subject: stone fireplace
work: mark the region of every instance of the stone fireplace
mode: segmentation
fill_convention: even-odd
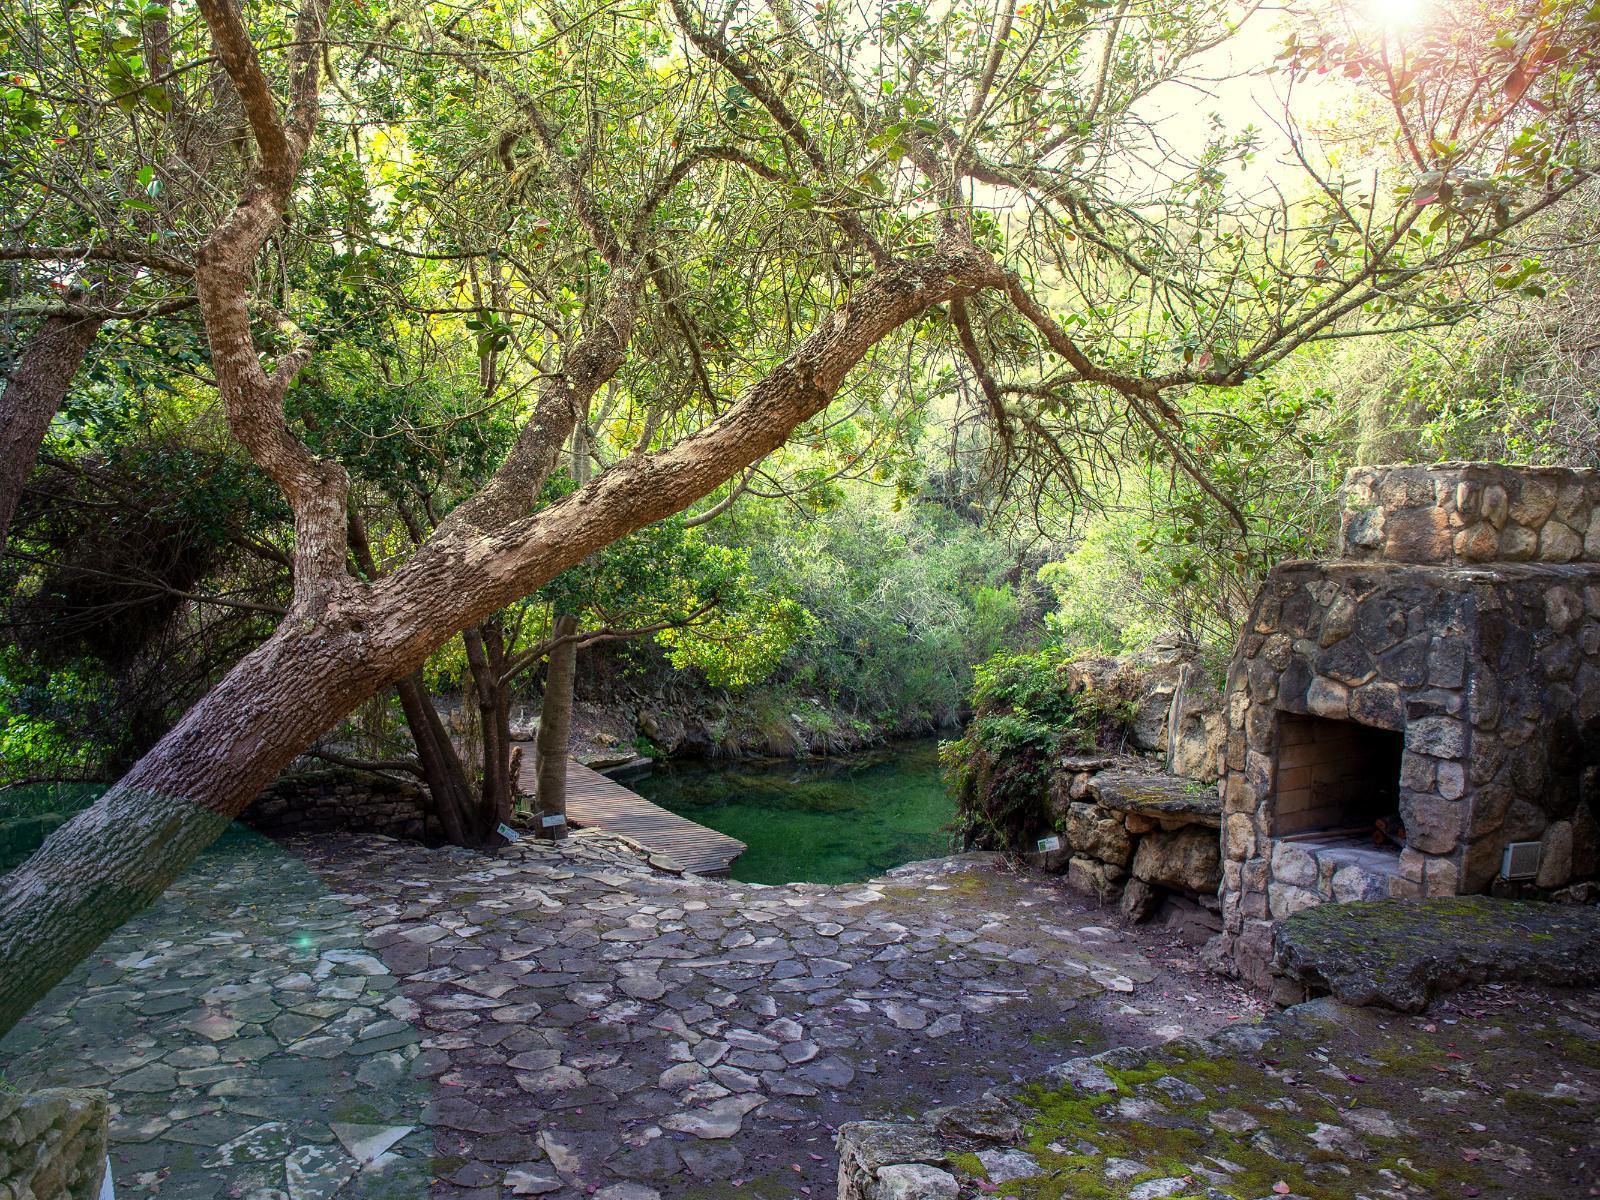
[[[1266,579],[1231,665],[1225,704],[1228,729],[1223,776],[1222,949],[1246,979],[1267,983],[1273,922],[1325,901],[1557,889],[1600,872],[1600,471],[1445,462],[1434,466],[1359,468],[1348,477],[1339,559],[1280,563]],[[1501,876],[1504,850],[1521,844],[1513,880]]]

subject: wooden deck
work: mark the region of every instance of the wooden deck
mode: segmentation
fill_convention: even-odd
[[[748,848],[744,843],[667,811],[588,767],[569,759],[567,782],[567,809],[569,821],[575,827],[602,829],[628,838],[653,856],[668,859],[676,868],[702,875],[727,875],[733,861]],[[524,765],[519,781],[520,789],[531,793],[536,785],[531,765]],[[531,764],[532,754],[525,754],[525,763]]]

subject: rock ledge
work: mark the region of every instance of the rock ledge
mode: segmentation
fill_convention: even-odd
[[[1274,934],[1276,969],[1289,982],[1355,1006],[1380,1005],[1406,1012],[1420,1012],[1432,997],[1467,985],[1489,981],[1527,981],[1570,986],[1600,983],[1600,907],[1501,900],[1475,896],[1420,900],[1382,900],[1322,905],[1302,911],[1279,923]]]

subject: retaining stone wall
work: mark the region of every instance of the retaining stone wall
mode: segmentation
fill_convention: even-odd
[[[1153,770],[1149,762],[1130,756],[1067,756],[1057,761],[1050,781],[1050,809],[1061,848],[1023,855],[1035,867],[1066,875],[1068,888],[1108,904],[1118,904],[1124,914],[1139,922],[1162,912],[1167,921],[1193,931],[1197,941],[1204,941],[1222,929],[1216,892],[1220,877],[1220,805],[1215,786]]]
[[[240,818],[251,827],[268,834],[313,833],[344,831],[374,833],[423,842],[431,834],[427,817],[426,790],[418,783],[344,769],[317,769],[286,774],[265,789]]]

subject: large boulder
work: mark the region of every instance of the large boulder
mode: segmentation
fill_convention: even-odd
[[[1125,869],[1133,858],[1134,848],[1133,841],[1121,819],[1095,804],[1084,802],[1076,802],[1069,805],[1066,823],[1066,839],[1072,850]]]
[[[1199,666],[1190,664],[1183,671],[1171,706],[1166,749],[1166,769],[1173,774],[1211,783],[1220,777],[1227,730],[1223,707],[1223,693]]]
[[[1068,667],[1067,680],[1072,689],[1131,704],[1134,712],[1129,725],[1132,744],[1140,750],[1165,754],[1167,750],[1169,712],[1193,655],[1190,648],[1164,643],[1138,654],[1112,657],[1095,657],[1080,659]]]
[[[1195,659],[1194,649],[1174,641],[1155,645],[1139,654],[1079,659],[1067,669],[1070,687],[1131,705],[1130,741],[1134,749],[1161,755],[1169,772],[1208,782],[1218,779],[1226,734],[1221,691]]]
[[[1221,880],[1219,836],[1215,831],[1204,827],[1188,827],[1173,832],[1153,831],[1140,838],[1132,869],[1133,876],[1151,884],[1198,894],[1215,892]]]
[[[1345,1005],[1379,1005],[1405,1012],[1421,1012],[1434,995],[1485,981],[1525,981],[1583,988],[1600,982],[1600,908],[1466,896],[1419,900],[1388,899],[1309,907],[1278,923],[1274,931],[1275,971],[1314,994],[1330,994]]]

